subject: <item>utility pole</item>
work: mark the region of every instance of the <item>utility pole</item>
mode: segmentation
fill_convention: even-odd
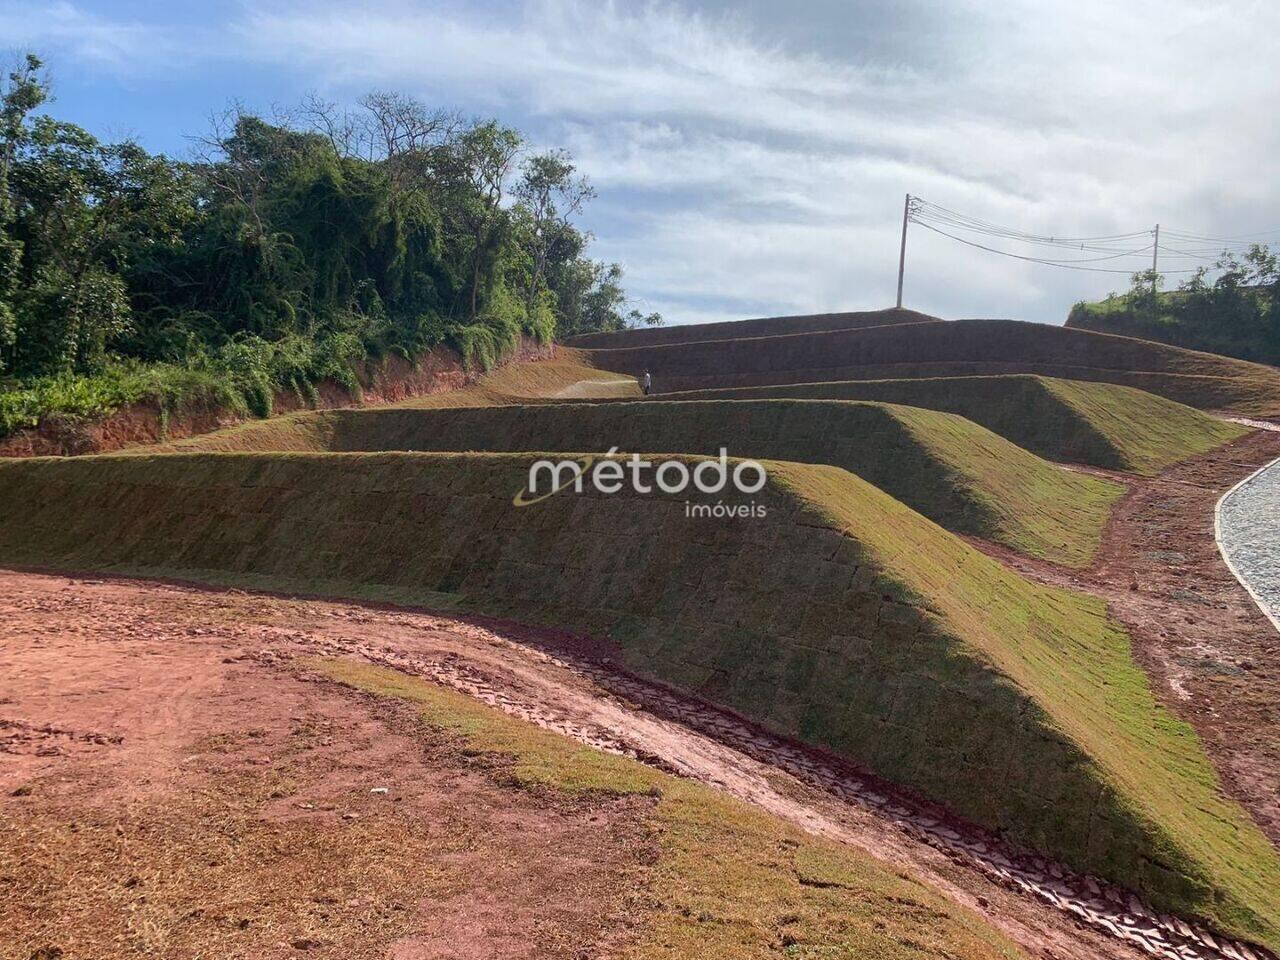
[[[909,193],[905,197],[904,206],[897,287],[897,296],[896,307],[901,310],[903,303],[903,290],[905,259],[905,253],[911,197]]]
[[[1156,280],[1158,268],[1159,237],[1160,228],[1159,224],[1156,224],[1154,230],[1153,258],[1152,271],[1153,277],[1152,281],[1154,293],[1156,285]]]

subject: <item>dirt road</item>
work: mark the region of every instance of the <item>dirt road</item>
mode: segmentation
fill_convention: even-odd
[[[154,925],[159,948],[182,935],[172,916],[174,896],[147,901],[147,878],[106,877],[109,899],[98,904],[63,904],[56,876],[74,870],[86,842],[153,851],[156,871],[178,871],[195,856],[240,864],[225,897],[275,905],[256,911],[258,927],[284,929],[301,908],[323,913],[327,937],[344,925],[368,927],[369,956],[441,957],[446,934],[469,922],[482,947],[505,930],[520,943],[551,944],[523,956],[561,956],[556,945],[594,943],[592,955],[606,955],[640,876],[643,842],[629,834],[626,805],[549,810],[496,797],[450,758],[421,755],[393,717],[296,669],[298,658],[319,654],[374,662],[449,685],[513,714],[605,749],[629,754],[743,797],[819,834],[858,846],[926,880],[989,918],[1033,955],[1047,957],[1226,956],[1219,941],[1172,918],[1153,916],[1134,899],[1033,857],[1025,857],[836,761],[765,734],[740,719],[623,674],[598,661],[602,651],[572,637],[523,627],[348,604],[294,600],[162,584],[0,572],[0,812],[8,831],[6,877],[38,865],[51,876],[48,889],[0,896],[10,912],[0,929],[29,932],[26,957],[80,909],[140,916]],[[262,955],[296,956],[298,938],[275,942],[267,931]],[[493,912],[488,922],[467,919],[481,888]],[[194,904],[192,922],[234,926],[245,918],[204,916]],[[243,847],[260,850],[245,869]],[[163,899],[166,915],[147,918]],[[514,909],[512,926],[495,918]]]

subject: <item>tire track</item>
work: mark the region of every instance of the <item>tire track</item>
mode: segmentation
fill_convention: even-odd
[[[290,632],[289,638],[321,653],[350,656],[447,686],[497,709],[600,750],[626,756],[726,790],[752,802],[785,807],[805,828],[840,835],[838,822],[785,797],[770,781],[770,771],[779,771],[841,805],[873,814],[879,821],[977,871],[999,885],[1032,898],[1150,956],[1174,960],[1278,960],[1269,950],[1217,935],[1205,927],[1154,910],[1128,891],[1013,847],[988,832],[936,814],[918,802],[859,773],[837,759],[769,733],[731,713],[665,687],[595,663],[562,655],[555,656],[488,634],[486,644],[499,643],[541,669],[548,689],[537,689],[528,680],[455,653],[427,656],[351,638],[335,638]],[[725,778],[695,759],[706,751],[692,743],[689,757],[669,755],[644,732],[657,720],[688,741],[702,739],[745,757],[755,777]],[[583,718],[555,703],[554,688],[564,683],[546,675],[548,667],[566,671],[586,684],[587,692],[608,706],[605,722]],[[249,656],[267,664],[290,660],[292,653],[267,648]]]

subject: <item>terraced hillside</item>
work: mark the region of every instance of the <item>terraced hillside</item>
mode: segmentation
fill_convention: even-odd
[[[379,451],[383,450],[516,452],[534,450],[604,452],[613,447],[627,452],[717,455],[722,446],[735,456],[832,464],[857,474],[948,529],[987,538],[1038,557],[1072,565],[1087,565],[1095,552],[1112,505],[1125,492],[1119,484],[1060,469],[965,418],[950,414],[890,404],[837,401],[768,400],[747,402],[569,404],[444,410],[399,409],[311,413],[251,424],[171,446],[174,451]]]
[[[556,400],[625,398],[641,396],[639,384],[634,377],[596,368],[586,363],[578,351],[558,346],[554,359],[504,365],[484,375],[478,383],[460,389],[420,396],[402,402],[397,406],[420,409],[510,405]]]
[[[770,482],[756,497],[769,521],[726,523],[688,517],[683,496],[567,493],[519,510],[511,502],[528,478],[529,455],[376,454],[220,454],[39,459],[0,462],[0,502],[24,505],[0,527],[0,563],[114,571],[482,609],[611,638],[626,665],[733,707],[774,729],[834,749],[992,829],[1144,894],[1157,908],[1206,918],[1220,929],[1280,947],[1280,858],[1238,807],[1226,800],[1192,730],[1158,706],[1122,632],[1099,599],[1029,583],[861,479],[834,467],[769,462]]]
[[[1191,407],[1134,388],[1105,383],[1075,381],[1032,375],[1016,375],[820,382],[681,392],[662,396],[668,401],[785,398],[882,401],[951,412],[966,418],[1047,459],[1151,475],[1176,462],[1213,449],[1248,432],[1242,427],[1212,418]]]
[[[643,328],[616,332],[587,334],[569,338],[565,343],[574,348],[602,348],[627,347],[761,337],[802,333],[827,332],[893,324],[937,321],[936,317],[906,309],[889,309],[877,311],[848,312],[787,316],[665,327]]]
[[[939,321],[757,338],[584,350],[583,358],[593,366],[638,376],[650,369],[657,393],[709,389],[842,380],[888,379],[1025,373],[1133,386],[1198,408],[1255,417],[1280,416],[1280,369],[1113,335],[1007,320],[971,320],[955,322]]]

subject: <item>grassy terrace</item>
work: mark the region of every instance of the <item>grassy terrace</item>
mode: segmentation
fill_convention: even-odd
[[[882,401],[954,413],[981,425],[1046,459],[1151,475],[1180,460],[1206,452],[1247,433],[1247,428],[1213,418],[1193,408],[1135,388],[1112,384],[1016,374],[1010,375],[840,381],[702,390],[662,395],[663,400],[704,400],[792,398]]]
[[[414,409],[310,413],[250,424],[172,445],[173,451],[368,451],[393,450],[514,452],[539,449],[602,453],[610,449],[656,453],[677,451],[715,456],[724,445],[731,455],[836,465],[859,475],[950,530],[991,539],[1035,556],[1075,566],[1087,565],[1096,550],[1112,504],[1125,492],[1119,484],[1061,469],[973,423],[956,415],[888,404],[835,401],[765,400],[750,402],[572,404],[437,411]]]
[[[954,322],[937,321],[743,339],[582,350],[585,360],[597,367],[636,375],[651,369],[657,391],[666,392],[841,380],[893,379],[1026,373],[1132,386],[1202,409],[1259,417],[1280,416],[1280,369],[1145,341],[1082,330],[1006,320],[967,320]]]
[[[568,343],[571,347],[592,348],[627,347],[761,337],[801,333],[827,332],[895,324],[935,321],[939,318],[906,309],[886,309],[877,311],[846,312],[761,318],[744,320],[634,329],[616,332],[587,334],[569,338]]]
[[[526,481],[529,455],[381,454],[219,454],[0,462],[0,500],[24,506],[0,528],[0,563],[178,576],[210,582],[478,609],[613,639],[619,659],[637,671],[698,692],[778,730],[832,748],[992,829],[1145,894],[1158,908],[1206,919],[1228,933],[1280,947],[1280,859],[1244,813],[1223,796],[1193,730],[1160,707],[1131,655],[1128,638],[1098,599],[1029,583],[864,481],[836,467],[770,463],[771,483],[753,498],[769,511],[765,519],[733,522],[689,519],[682,497],[562,494],[528,509],[513,509],[512,496]]]

